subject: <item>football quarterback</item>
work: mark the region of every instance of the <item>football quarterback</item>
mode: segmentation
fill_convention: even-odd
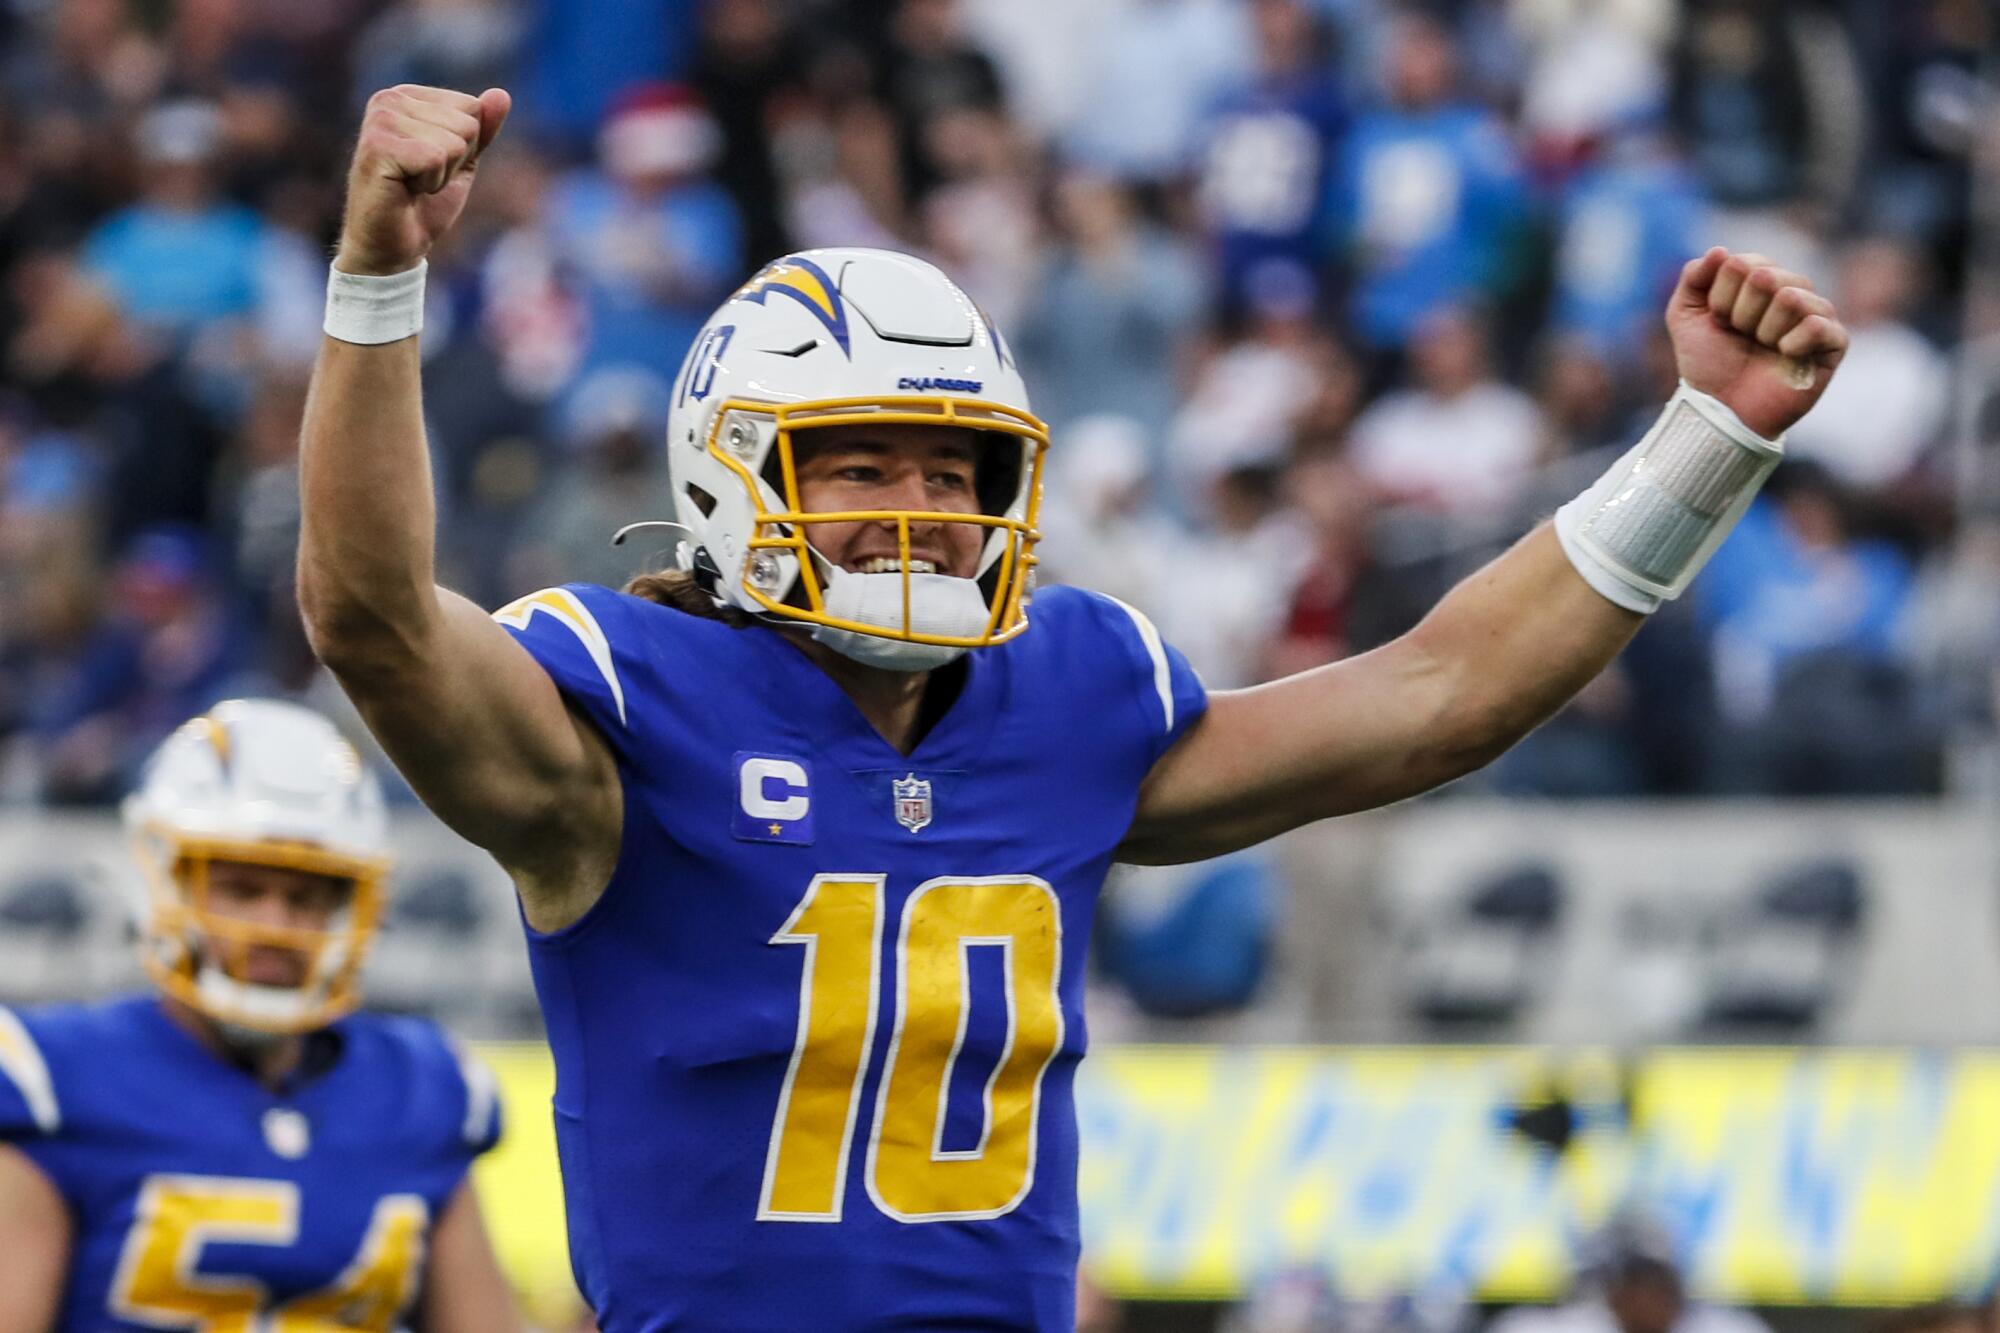
[[[1846,344],[1830,304],[1768,260],[1715,250],[1688,264],[1667,316],[1685,382],[1654,427],[1593,489],[1453,592],[1410,634],[1374,652],[1250,690],[1209,693],[1140,611],[1083,590],[1034,587],[1036,524],[1047,437],[1003,338],[965,293],[930,263],[888,251],[827,249],[777,259],[720,306],[685,357],[668,419],[674,566],[621,593],[580,583],[530,594],[492,615],[436,584],[417,350],[427,249],[454,224],[510,98],[403,86],[372,98],[357,143],[304,442],[300,598],[313,644],[430,808],[501,861],[518,886],[558,1077],[555,1110],[575,1270],[604,1329],[1072,1329],[1078,1240],[1073,1077],[1086,1045],[1081,1000],[1089,923],[1112,861],[1194,861],[1431,788],[1488,761],[1547,717],[1609,661],[1653,608],[1681,591],[1777,461],[1781,432],[1816,400]]]

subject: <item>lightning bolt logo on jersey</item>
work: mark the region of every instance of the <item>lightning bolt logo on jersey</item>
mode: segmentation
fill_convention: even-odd
[[[1034,633],[967,655],[960,697],[907,757],[886,744],[826,673],[774,630],[730,627],[585,584],[565,590],[590,621],[509,610],[499,616],[608,741],[624,778],[625,816],[620,863],[600,901],[571,927],[530,937],[530,953],[557,1069],[556,1117],[575,1270],[605,1333],[665,1330],[1071,1329],[1078,1241],[1073,1073],[1086,1045],[1081,1004],[1088,932],[1103,878],[1151,766],[1206,706],[1199,681],[1140,615],[1106,598],[1058,587],[1036,597]]]
[[[463,1060],[437,1028],[419,1020],[356,1015],[337,1021],[320,1040],[338,1044],[325,1068],[286,1094],[273,1093],[247,1073],[219,1059],[147,995],[97,1006],[0,1013],[0,1139],[23,1152],[60,1192],[75,1223],[68,1280],[54,1333],[387,1333],[403,1327],[419,1287],[429,1231],[476,1157],[497,1142],[500,1118],[489,1075]]]

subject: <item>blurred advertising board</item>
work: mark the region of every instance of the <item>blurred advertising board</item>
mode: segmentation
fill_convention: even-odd
[[[1095,1051],[1078,1083],[1086,1257],[1098,1279],[1125,1297],[1230,1299],[1269,1273],[1319,1266],[1345,1296],[1364,1300],[1404,1291],[1460,1292],[1485,1300],[1547,1300],[1563,1293],[1579,1242],[1624,1204],[1645,1204],[1676,1240],[1695,1288],[1711,1298],[1758,1304],[1895,1304],[1983,1290],[2000,1269],[2000,1053],[1667,1048],[1632,1059],[1509,1048],[1305,1048],[1125,1047]],[[486,1046],[508,1097],[509,1139],[480,1169],[487,1214],[503,1263],[540,1312],[558,1310],[570,1291],[548,1105],[553,1078],[538,1046]]]

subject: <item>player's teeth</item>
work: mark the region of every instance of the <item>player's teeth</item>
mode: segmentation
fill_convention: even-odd
[[[877,558],[863,563],[859,572],[872,574],[879,573],[900,572],[903,564],[896,558]],[[918,559],[914,559],[909,562],[910,573],[934,573],[936,568],[934,562]]]

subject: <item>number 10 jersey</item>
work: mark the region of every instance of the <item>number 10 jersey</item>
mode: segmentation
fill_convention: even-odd
[[[1057,587],[1037,596],[1032,629],[1010,643],[969,653],[960,696],[908,757],[886,744],[828,675],[772,628],[732,628],[586,584],[538,592],[496,613],[603,735],[622,772],[625,812],[619,864],[601,900],[573,926],[528,941],[558,1075],[555,1109],[574,1269],[606,1333],[664,1330],[1071,1329],[1078,1242],[1073,1071],[1086,1046],[1081,1001],[1088,935],[1098,892],[1149,769],[1206,707],[1200,682],[1143,617],[1111,599]]]

